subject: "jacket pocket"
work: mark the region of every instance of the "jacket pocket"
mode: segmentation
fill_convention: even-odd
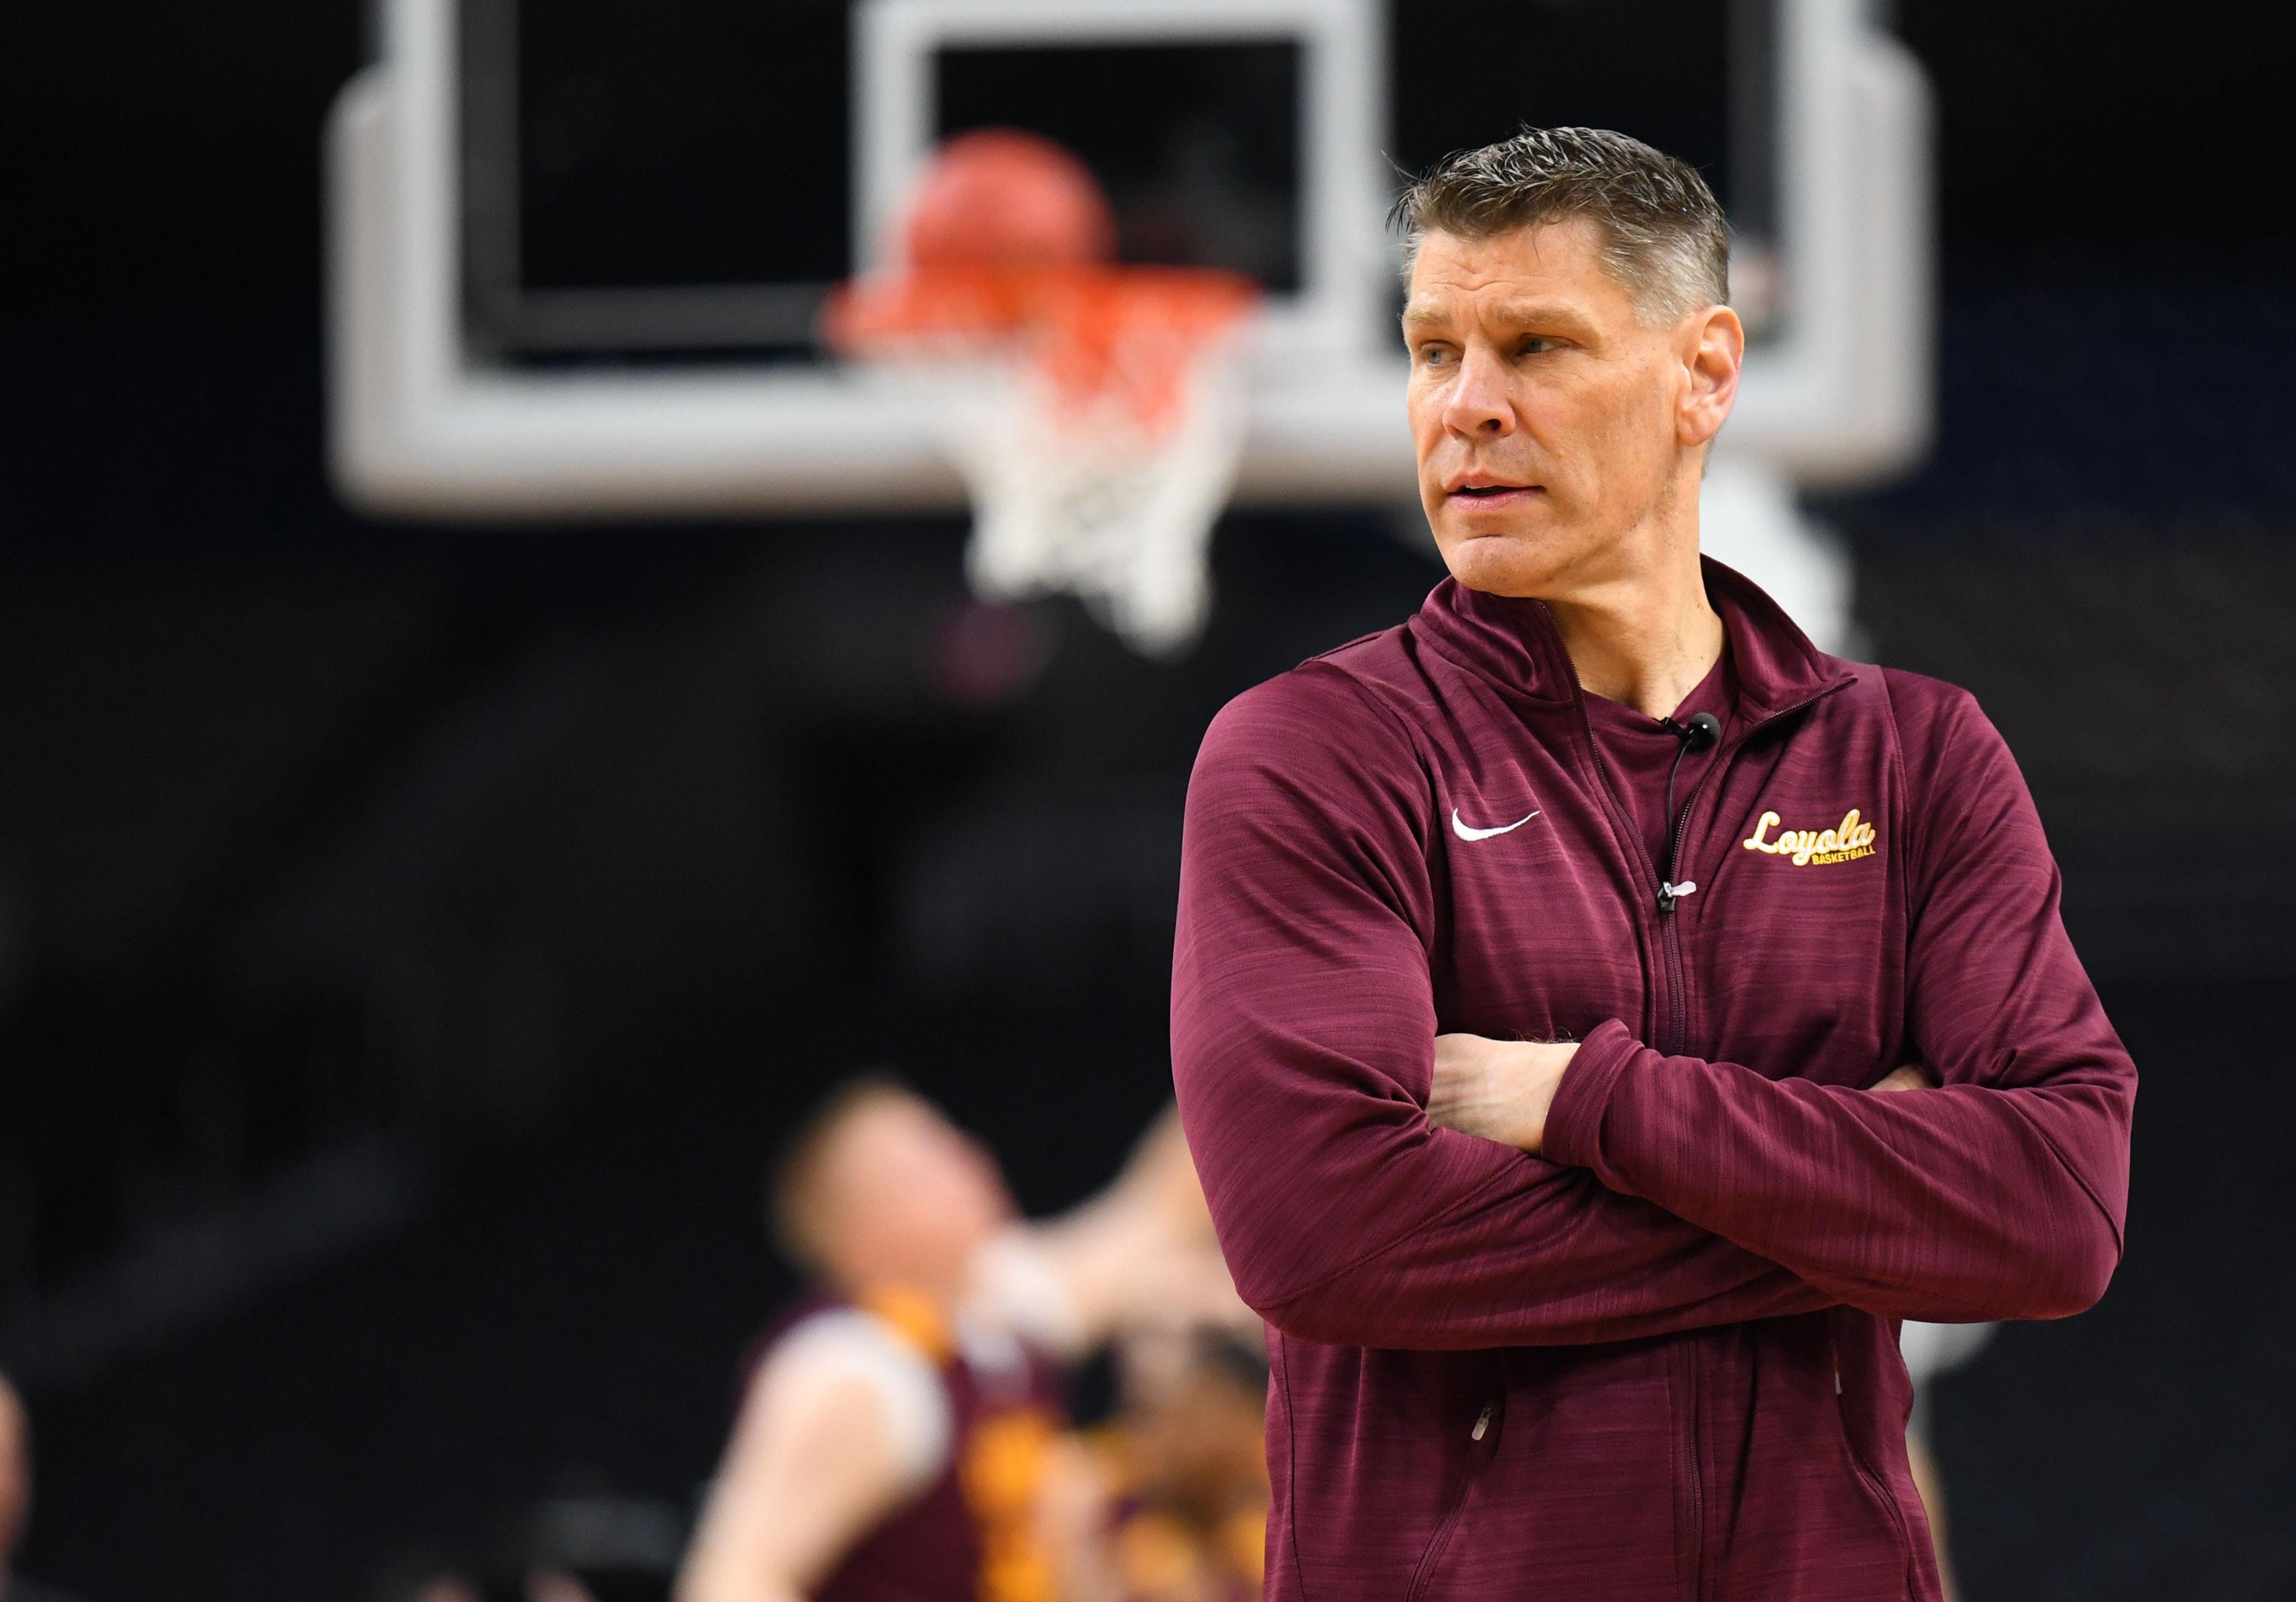
[[[1505,1403],[1503,1395],[1495,1395],[1484,1402],[1468,1432],[1468,1450],[1456,1486],[1414,1569],[1403,1602],[1419,1602],[1431,1583],[1440,1562],[1463,1518],[1465,1504],[1478,1477],[1495,1454],[1503,1424]]]
[[[1916,1568],[1913,1537],[1901,1506],[1881,1474],[1868,1465],[1857,1449],[1850,1424],[1838,1339],[1829,1336],[1828,1345],[1835,1397],[1835,1420],[1843,1453],[1852,1470],[1895,1533],[1900,1558],[1906,1572],[1909,1596],[1919,1594],[1914,1578]]]

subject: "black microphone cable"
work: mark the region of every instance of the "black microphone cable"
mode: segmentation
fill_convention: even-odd
[[[1660,886],[1659,906],[1661,912],[1671,912],[1681,897],[1695,890],[1695,884],[1678,886],[1673,881],[1682,841],[1682,821],[1677,819],[1674,803],[1677,781],[1683,760],[1691,752],[1708,748],[1718,742],[1721,723],[1712,713],[1701,711],[1679,724],[1671,717],[1660,720],[1661,725],[1674,734],[1679,742],[1677,755],[1669,769],[1665,798],[1665,811],[1670,839],[1666,871]]]

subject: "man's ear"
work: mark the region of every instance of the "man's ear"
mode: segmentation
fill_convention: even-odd
[[[1677,439],[1685,445],[1703,445],[1716,437],[1733,407],[1744,356],[1745,331],[1735,312],[1718,304],[1685,319],[1683,352],[1687,380],[1677,412]]]

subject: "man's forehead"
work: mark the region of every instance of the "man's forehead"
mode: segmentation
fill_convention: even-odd
[[[1406,326],[1454,322],[1463,316],[1500,326],[1535,326],[1560,321],[1585,322],[1590,319],[1591,309],[1585,298],[1562,290],[1541,292],[1532,287],[1501,284],[1484,286],[1490,293],[1439,284],[1413,294],[1401,316]]]
[[[1621,293],[1603,263],[1595,225],[1583,218],[1570,218],[1486,236],[1468,237],[1438,231],[1427,234],[1414,260],[1404,316],[1406,322],[1447,317],[1472,302],[1478,315],[1531,317],[1564,309],[1595,310],[1600,303]]]

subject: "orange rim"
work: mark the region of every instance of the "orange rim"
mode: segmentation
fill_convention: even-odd
[[[1186,372],[1195,356],[1248,315],[1259,300],[1259,286],[1242,275],[1212,270],[1173,267],[1079,266],[956,266],[914,269],[842,284],[824,307],[821,326],[824,344],[843,357],[865,361],[899,357],[959,358],[1016,347],[1029,354],[1064,408],[1120,396],[1144,427],[1165,426],[1177,413]]]

